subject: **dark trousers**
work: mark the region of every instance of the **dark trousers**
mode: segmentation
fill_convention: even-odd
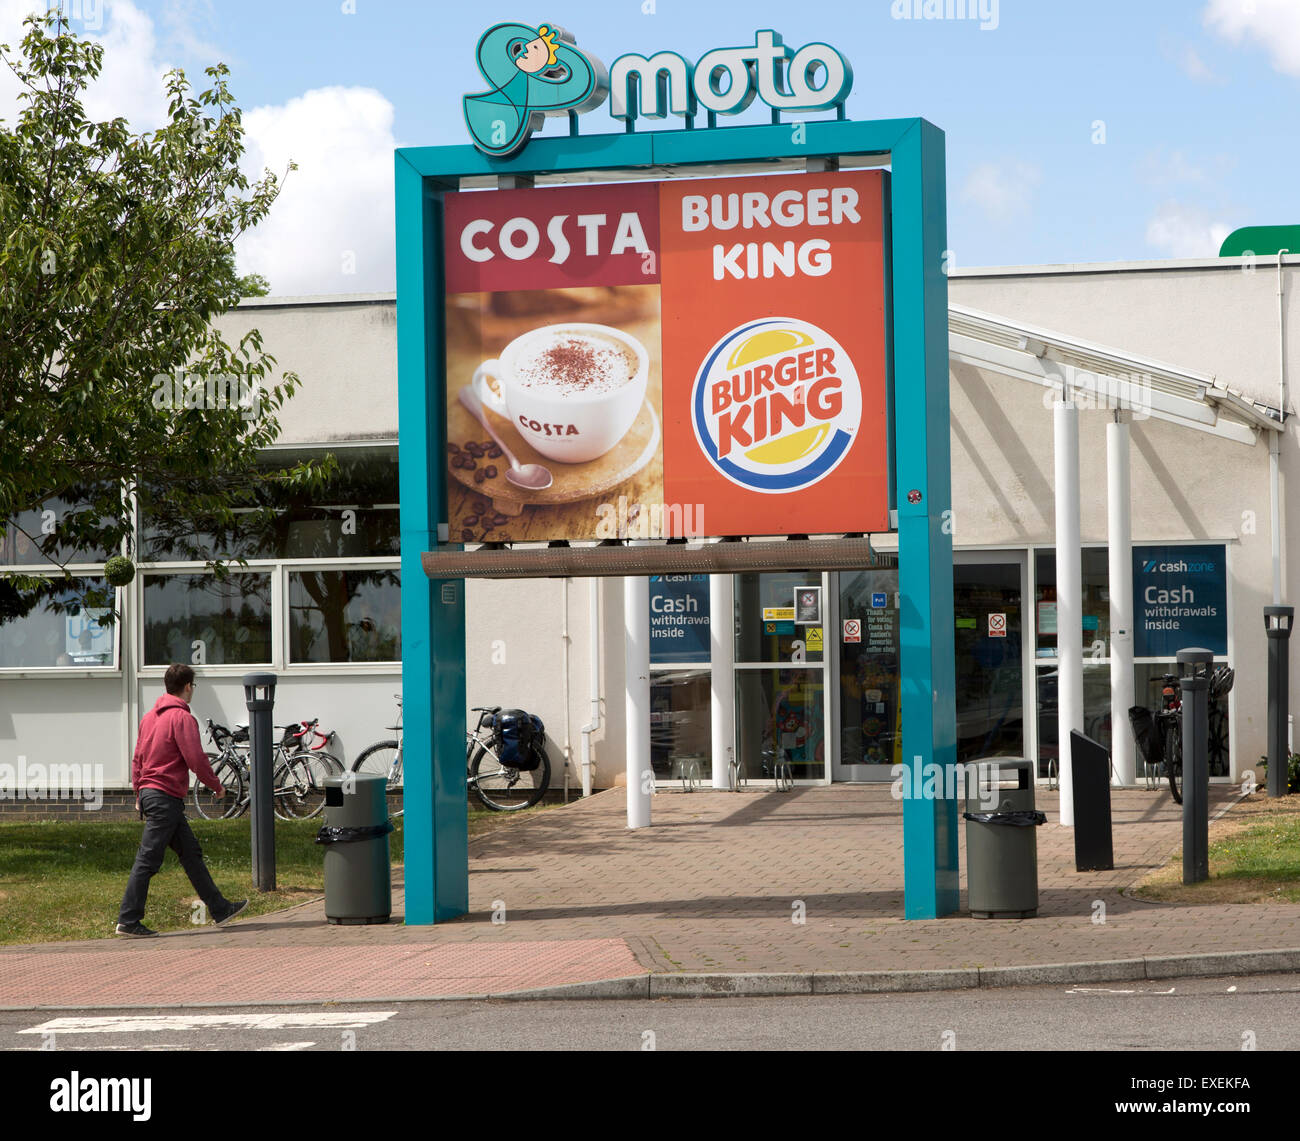
[[[156,789],[147,788],[140,791],[139,799],[145,823],[142,837],[121,904],[118,923],[127,924],[142,921],[145,911],[150,879],[161,867],[167,847],[176,852],[191,883],[212,916],[219,916],[228,909],[228,902],[213,882],[204,862],[200,845],[186,821],[183,802]]]

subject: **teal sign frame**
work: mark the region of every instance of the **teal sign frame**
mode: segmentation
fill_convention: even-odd
[[[956,761],[948,366],[945,149],[943,132],[921,117],[861,122],[837,120],[707,129],[539,138],[514,158],[491,158],[470,145],[397,149],[395,167],[405,782],[405,923],[412,925],[439,923],[469,911],[465,765],[465,613],[463,580],[428,580],[420,556],[446,538],[443,203],[465,177],[577,172],[677,168],[687,176],[695,166],[839,155],[886,155],[891,167],[889,258],[893,477],[899,539],[900,625],[905,765],[946,772]],[[917,797],[904,802],[905,917],[922,920],[952,913],[958,908],[958,816],[956,800]],[[907,773],[902,788],[922,788],[920,774]]]

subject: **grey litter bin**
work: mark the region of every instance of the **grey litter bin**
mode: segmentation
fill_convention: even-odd
[[[988,758],[974,763],[982,768],[968,776],[966,823],[968,908],[973,918],[1028,918],[1036,916],[1038,904],[1036,826],[1046,822],[1046,816],[1034,809],[1034,777],[1032,761],[1015,758]]]
[[[393,829],[388,813],[386,777],[372,774],[353,773],[325,778],[325,822],[315,840],[324,846],[325,915],[330,923],[348,925],[387,923],[391,915],[391,881],[389,834]]]

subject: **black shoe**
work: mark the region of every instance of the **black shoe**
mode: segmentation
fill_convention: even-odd
[[[246,910],[249,901],[246,899],[241,901],[233,901],[229,903],[229,908],[220,917],[214,916],[215,924],[222,927]]]
[[[117,923],[115,930],[115,935],[119,936],[139,938],[157,937],[158,933],[146,927],[141,922],[137,921],[129,924]]]

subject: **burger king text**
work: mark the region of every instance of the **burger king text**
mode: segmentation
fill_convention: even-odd
[[[860,222],[857,189],[842,186],[804,191],[788,189],[771,196],[761,191],[706,195],[684,195],[681,203],[683,232],[804,226],[835,226]],[[777,272],[786,277],[803,276],[819,277],[830,273],[832,266],[831,242],[815,237],[797,245],[792,241],[778,243],[769,241],[713,245],[712,254],[713,279],[720,282],[726,275],[738,280],[774,277]]]

